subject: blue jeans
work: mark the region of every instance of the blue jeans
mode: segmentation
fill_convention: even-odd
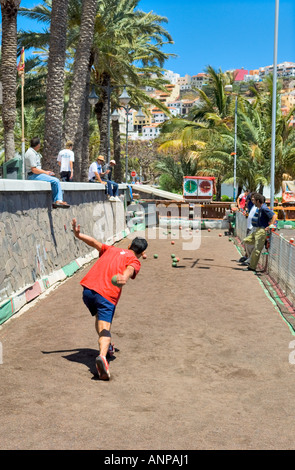
[[[60,181],[56,177],[45,174],[33,174],[28,176],[28,180],[33,180],[49,182],[51,185],[53,202],[59,201],[63,201],[63,193],[61,188]]]
[[[107,191],[110,196],[112,196],[116,197],[118,194],[118,189],[119,185],[115,182],[110,180],[107,180]]]

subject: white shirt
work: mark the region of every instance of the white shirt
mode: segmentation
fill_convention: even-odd
[[[57,161],[61,163],[60,168],[60,172],[67,171],[71,171],[71,169],[70,162],[74,162],[74,153],[72,150],[68,149],[64,149],[60,151],[57,158]]]
[[[26,173],[31,172],[31,168],[34,167],[41,169],[41,160],[42,156],[31,147],[26,151],[25,156],[25,167]]]
[[[97,173],[101,173],[102,169],[102,166],[97,163],[98,162],[94,162],[90,165],[89,169],[88,178],[88,180],[91,180],[96,177],[95,172]]]
[[[257,208],[254,203],[251,209],[248,216],[247,221],[247,229],[251,229],[253,228],[252,225],[252,219],[256,212]]]

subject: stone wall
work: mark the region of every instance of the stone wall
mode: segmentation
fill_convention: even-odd
[[[14,180],[0,180],[0,325],[1,323],[1,308],[10,302],[13,314],[19,304],[31,300],[40,291],[50,286],[55,280],[71,274],[85,262],[98,255],[91,248],[74,237],[71,227],[71,222],[74,217],[81,226],[81,231],[98,239],[103,242],[110,244],[126,236],[125,210],[127,186],[122,184],[119,191],[121,202],[109,202],[105,193],[105,188],[102,184],[80,183],[62,183],[64,194],[64,199],[71,205],[69,209],[52,209],[51,187],[49,183]],[[20,301],[18,296],[23,293],[27,294]],[[4,318],[7,314],[7,307],[5,309]]]

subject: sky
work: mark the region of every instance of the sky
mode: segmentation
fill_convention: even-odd
[[[169,22],[162,24],[173,38],[174,44],[165,46],[163,51],[177,56],[167,60],[164,67],[182,76],[186,74],[193,75],[204,71],[208,64],[223,71],[241,68],[250,70],[273,64],[274,54],[275,0],[203,0],[139,0],[138,8],[146,12],[152,11],[166,18]],[[289,61],[295,62],[295,0],[279,0],[278,63]],[[31,23],[18,16],[18,29],[32,29]],[[29,8],[41,2],[29,0],[21,0],[21,6]]]

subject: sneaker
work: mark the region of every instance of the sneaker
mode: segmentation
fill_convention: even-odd
[[[239,260],[240,263],[244,262],[248,259],[247,258],[246,256],[242,256]]]
[[[114,196],[110,196],[109,199],[109,201],[113,202],[117,201],[116,200]]]
[[[121,199],[117,196],[115,196],[115,201],[120,202],[121,202]]]
[[[96,359],[96,366],[100,380],[109,380],[110,378],[109,366],[107,360],[103,357],[100,354]]]
[[[249,261],[245,261],[240,264],[243,266],[249,266],[250,262],[249,264]]]
[[[70,206],[67,202],[63,201],[55,201],[52,205],[53,208],[69,208]]]

